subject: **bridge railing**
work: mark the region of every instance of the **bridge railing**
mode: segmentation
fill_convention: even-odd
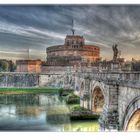
[[[129,72],[121,72],[123,71],[117,72],[99,72],[96,71],[92,72],[80,72],[76,75],[79,77],[87,78],[101,81],[116,81],[120,84],[123,84],[132,85],[130,86],[134,85],[138,87],[139,85],[140,87],[140,71],[138,72],[133,72],[135,71]]]

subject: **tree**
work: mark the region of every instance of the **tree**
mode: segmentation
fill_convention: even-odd
[[[8,63],[6,61],[2,60],[0,60],[0,69],[1,73],[3,71],[8,71]]]
[[[16,65],[10,60],[0,60],[0,72],[9,72],[7,71],[11,72],[15,71],[16,67]]]

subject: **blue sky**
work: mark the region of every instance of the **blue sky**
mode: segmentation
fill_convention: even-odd
[[[20,5],[10,5],[8,6],[0,5],[0,58],[17,59],[26,59],[28,56],[28,47],[30,50],[30,58],[35,59],[39,58],[45,60],[46,56],[46,48],[52,45],[64,44],[65,35],[71,34],[72,20],[74,18],[74,26],[76,33],[84,36],[87,44],[94,44],[100,46],[101,50],[101,56],[104,58],[111,59],[112,55],[112,49],[111,47],[113,43],[118,43],[118,47],[122,52],[122,57],[129,59],[134,58],[139,59],[140,45],[140,6],[119,5],[66,5]]]

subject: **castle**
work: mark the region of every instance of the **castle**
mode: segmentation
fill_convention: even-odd
[[[65,39],[65,41],[63,45],[58,45],[49,47],[46,49],[47,57],[47,66],[87,66],[97,61],[100,57],[100,48],[97,46],[93,45],[89,45],[85,44],[85,39],[84,37],[79,35],[75,35],[73,31],[73,34],[71,35],[67,35]]]

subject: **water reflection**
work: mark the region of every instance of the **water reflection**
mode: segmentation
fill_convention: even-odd
[[[98,124],[97,122],[85,121],[77,121],[71,122],[69,116],[69,110],[64,101],[61,101],[57,95],[55,94],[51,95],[45,94],[24,94],[20,95],[14,94],[16,95],[0,95],[0,130],[17,130],[15,131],[21,130],[30,131],[28,130],[35,131],[33,130],[42,131],[92,131],[97,131],[98,129]]]

